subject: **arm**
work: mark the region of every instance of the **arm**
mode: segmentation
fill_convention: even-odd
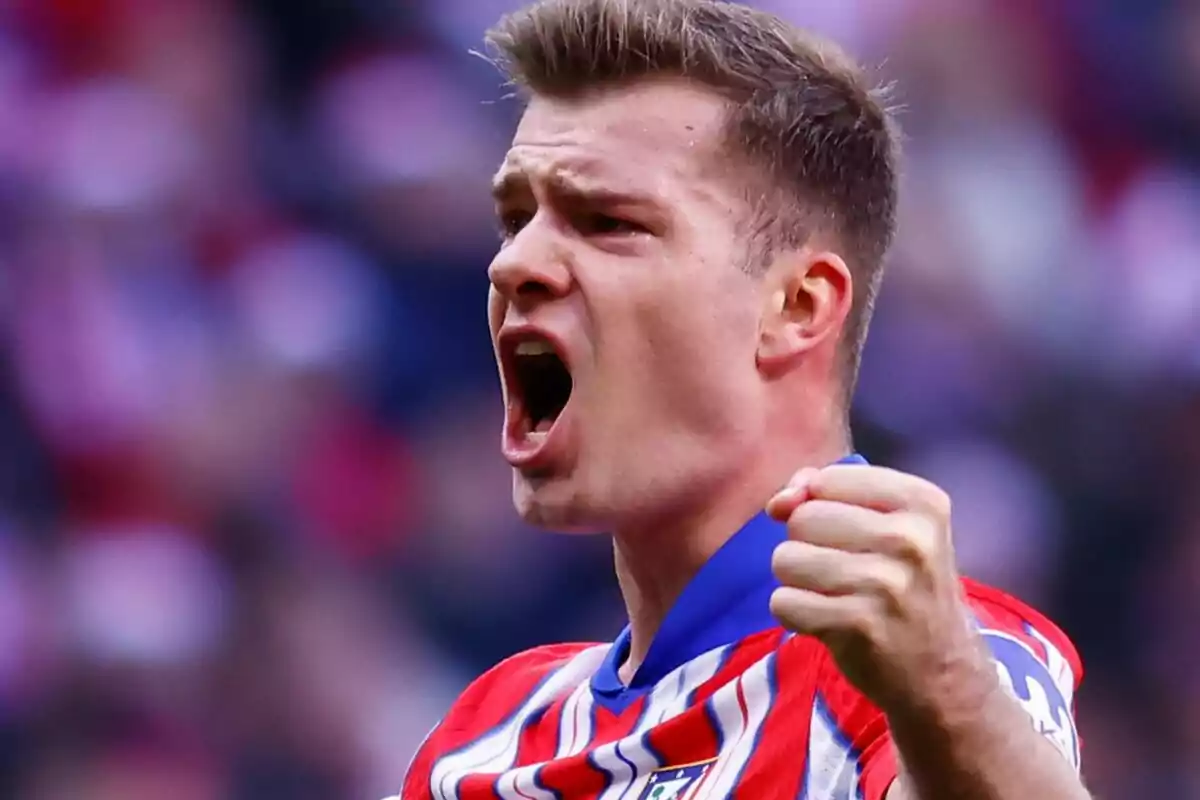
[[[935,708],[923,712],[895,713],[889,715],[889,727],[903,766],[900,779],[888,790],[887,800],[1002,800],[1033,797],[1057,800],[1087,800],[1091,797],[1081,783],[1072,764],[1030,724],[1030,715],[1003,690],[994,672],[985,665],[978,664],[964,665],[960,674],[946,676],[947,691]]]

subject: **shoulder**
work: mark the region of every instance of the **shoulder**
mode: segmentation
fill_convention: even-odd
[[[609,648],[607,644],[574,643],[544,646],[522,652],[505,659],[476,679],[461,693],[442,720],[429,734],[414,756],[406,773],[402,798],[421,798],[429,796],[427,790],[435,762],[443,756],[465,747],[498,729],[530,707],[547,705],[590,677]]]
[[[1014,657],[1018,651],[1029,651],[1047,669],[1069,703],[1083,676],[1083,664],[1075,645],[1061,628],[1039,611],[1008,593],[973,580],[964,578],[962,582],[968,602],[974,614],[981,633],[998,660]]]
[[[566,665],[583,653],[602,646],[597,643],[570,643],[541,646],[515,654],[501,661],[473,681],[459,698],[457,705],[477,694],[488,694],[498,688],[511,687],[516,688],[536,683],[547,675]]]
[[[1078,771],[1080,767],[1080,740],[1074,717],[1074,697],[1082,678],[1083,667],[1076,648],[1064,632],[1044,615],[1009,594],[974,581],[964,580],[965,593],[975,617],[980,635],[988,647],[1002,686],[1030,717],[1036,729],[1044,735]]]
[[[439,728],[444,729],[489,729],[510,715],[514,710],[540,695],[556,695],[586,679],[598,664],[608,646],[594,643],[573,643],[543,646],[516,654],[502,661],[472,682],[455,701]],[[550,681],[557,676],[559,681]]]

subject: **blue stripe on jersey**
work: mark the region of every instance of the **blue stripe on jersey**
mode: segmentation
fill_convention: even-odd
[[[726,647],[722,652],[720,657],[713,671],[714,675],[718,674],[726,665],[731,658],[737,647]],[[686,701],[687,707],[693,707],[696,703],[696,699],[704,683],[698,683],[689,693]]]
[[[621,681],[618,671],[628,656],[630,645],[630,631],[627,626],[618,637],[591,681],[597,703],[619,715],[679,666],[709,651],[779,625],[769,611],[769,598],[778,585],[771,571],[772,553],[786,538],[786,527],[761,513],[752,519],[711,557],[687,586],[664,620],[648,651],[646,659],[627,686]],[[867,463],[860,455],[850,455],[837,463]]]
[[[477,747],[483,740],[499,735],[521,714],[527,712],[527,706],[538,694],[557,674],[559,670],[552,670],[540,678],[528,691],[520,703],[514,706],[513,710],[492,727],[479,736],[439,756],[436,763],[459,755],[472,748]]]
[[[750,749],[750,755],[740,767],[732,786],[736,789],[740,782],[761,741],[767,718],[770,714],[779,693],[778,670],[778,650],[768,657],[767,672],[767,683],[769,695],[768,709],[762,721],[754,735],[753,743]]]
[[[861,754],[841,728],[821,695],[817,694],[814,698],[812,710],[810,734],[799,800],[862,800],[861,776]],[[813,766],[822,770],[817,780],[821,782],[821,786],[813,786],[814,777]],[[828,740],[818,739],[818,731],[828,735]]]
[[[603,780],[599,795],[603,795],[611,787],[615,777],[614,774],[600,764],[595,755],[596,751],[593,749],[587,751],[585,760],[593,770],[600,774]]]
[[[641,734],[640,741],[642,748],[654,758],[659,768],[666,766],[667,762],[663,752],[654,746],[650,738],[653,731],[648,730]]]
[[[615,746],[614,753],[629,769],[632,777],[620,795],[618,800],[623,800],[628,795],[637,779],[639,772],[637,765],[624,754],[621,751],[621,744],[624,742],[618,741]]]
[[[542,775],[544,768],[544,767],[538,769],[534,777],[534,783],[539,789],[553,796],[558,800],[565,800],[564,795],[559,791],[555,789],[552,789],[545,784]]]

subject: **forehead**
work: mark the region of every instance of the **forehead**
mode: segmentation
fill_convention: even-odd
[[[677,81],[665,81],[602,89],[573,98],[533,97],[525,110],[499,175],[515,173],[577,182],[602,183],[607,187],[666,191],[673,183],[686,182],[694,186],[704,178],[714,156],[725,111],[724,101],[713,92]]]

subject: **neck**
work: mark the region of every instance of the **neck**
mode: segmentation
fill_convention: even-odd
[[[749,520],[762,510],[769,499],[801,468],[829,464],[848,453],[848,448],[840,437],[805,447],[780,447],[778,442],[767,443],[768,452],[730,472],[731,477],[716,491],[705,492],[692,506],[637,525],[622,525],[614,534],[616,572],[630,623],[630,650],[619,677],[627,684],[644,661],[653,638],[683,590],[709,558]]]

